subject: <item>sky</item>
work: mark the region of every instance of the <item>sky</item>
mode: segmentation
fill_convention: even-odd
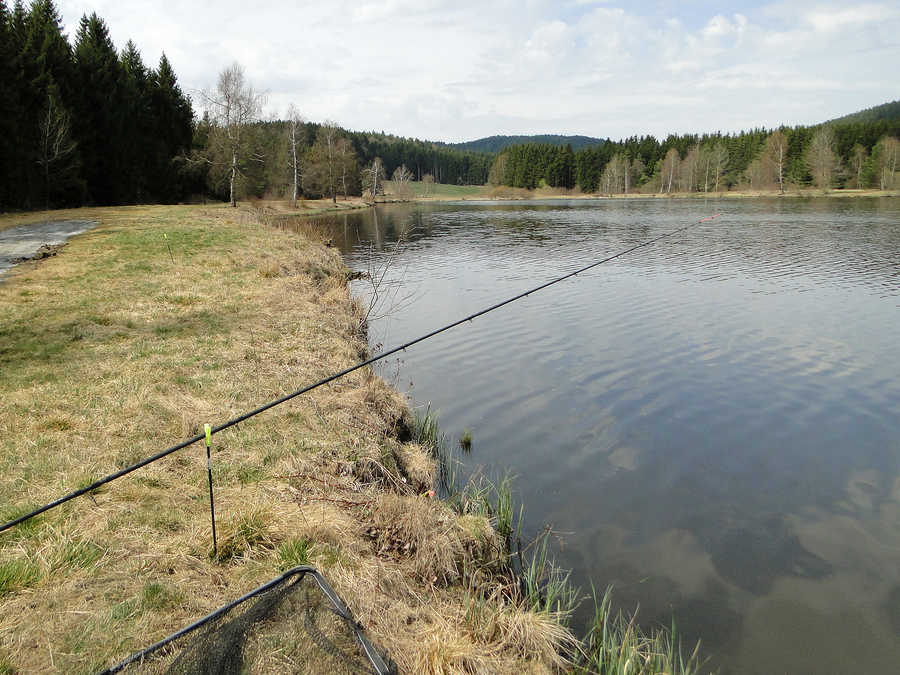
[[[309,121],[331,120],[348,129],[378,131],[429,140],[456,142],[497,134],[577,134],[616,139],[643,134],[696,133],[815,123],[900,98],[900,0],[873,2],[797,0],[761,3],[696,0],[605,1],[601,0],[304,0],[251,3],[232,0],[173,2],[142,0],[57,0],[66,32],[73,41],[81,15],[95,12],[106,21],[117,48],[132,38],[147,64],[155,66],[164,51],[199,111],[202,90],[214,88],[218,73],[237,61],[256,89],[267,93],[266,115],[283,118],[292,102]]]

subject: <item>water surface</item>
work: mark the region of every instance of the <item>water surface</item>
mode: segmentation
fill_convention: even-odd
[[[70,237],[88,230],[98,225],[95,221],[75,220],[67,220],[32,224],[19,226],[0,231],[0,276],[20,259],[30,257],[44,244],[53,245],[63,243]]]
[[[532,534],[546,524],[565,534],[559,560],[582,586],[614,584],[616,600],[647,624],[676,622],[687,640],[703,639],[703,652],[726,673],[896,672],[900,650],[900,199],[758,199],[718,201],[591,201],[394,206],[337,220],[336,237],[352,268],[386,273],[370,323],[372,344],[392,346],[568,271],[714,213],[720,216],[416,346],[382,370],[418,402],[431,402],[451,439],[471,429],[473,453],[461,457],[465,471],[512,472]],[[366,294],[372,285],[359,281],[355,291]]]

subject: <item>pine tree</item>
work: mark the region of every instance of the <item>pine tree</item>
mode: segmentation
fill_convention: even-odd
[[[125,200],[127,191],[121,179],[123,174],[124,105],[122,68],[105,22],[95,13],[83,17],[80,22],[74,51],[79,96],[75,110],[74,122],[84,164],[83,172],[87,183],[89,199],[98,204],[120,203]]]
[[[193,112],[190,101],[184,94],[178,84],[174,70],[163,52],[157,69],[151,74],[150,85],[151,98],[150,102],[153,126],[150,155],[151,177],[150,181],[155,198],[161,201],[175,201],[183,195],[184,187],[181,182],[184,177],[172,170],[172,158],[190,151],[193,137]]]
[[[0,0],[0,100],[3,104],[0,108],[0,208],[18,205],[19,193],[23,188],[16,167],[21,164],[19,138],[19,132],[22,122],[22,111],[20,103],[20,92],[22,84],[19,72],[17,41],[14,35],[13,18],[7,8],[5,0]]]
[[[51,97],[55,99],[54,108],[63,114],[70,110],[73,92],[73,62],[71,49],[62,32],[60,14],[51,0],[35,0],[26,16],[23,12],[18,2],[13,13],[13,37],[21,43],[19,75],[22,81],[20,102],[23,118],[18,141],[22,149],[22,176],[20,205],[24,207],[44,206],[47,200],[45,181],[39,166],[39,155],[42,120]],[[74,181],[64,186],[60,186],[55,197],[56,203],[77,203],[81,198],[79,185]]]
[[[150,75],[135,44],[130,39],[121,54],[120,61],[122,69],[122,117],[123,125],[120,151],[122,158],[123,172],[122,176],[124,200],[130,202],[144,202],[151,198],[148,183],[151,172],[150,160],[153,135],[153,122],[150,101]]]

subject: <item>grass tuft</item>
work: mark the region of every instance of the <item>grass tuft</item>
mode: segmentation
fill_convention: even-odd
[[[471,433],[469,429],[465,429],[459,439],[459,444],[462,450],[466,453],[470,453],[472,448],[472,438]]]
[[[27,559],[14,559],[0,563],[0,597],[13,592],[36,585],[40,581],[41,575],[41,570],[38,565]]]
[[[524,604],[533,612],[546,613],[556,617],[559,622],[566,625],[569,618],[580,602],[579,592],[569,581],[570,574],[557,566],[548,556],[548,537],[546,533],[539,538],[535,551],[527,565],[523,565],[521,576],[521,586]]]
[[[218,554],[214,556],[210,548],[210,558],[214,557],[217,562],[227,562],[237,558],[251,554],[256,549],[272,549],[274,545],[269,529],[271,519],[270,515],[265,509],[251,508],[232,517],[229,525],[224,528],[218,542]]]
[[[280,545],[278,550],[279,558],[279,570],[284,571],[302,565],[309,564],[310,546],[311,541],[307,538],[300,538],[298,539],[290,539],[284,542]]]
[[[437,413],[432,411],[429,404],[424,411],[418,409],[414,410],[409,424],[412,440],[427,449],[432,456],[437,462],[437,478],[439,486],[445,495],[449,496],[454,494],[457,490],[456,462],[446,440],[446,436],[440,429]]]
[[[696,675],[703,666],[699,658],[699,641],[690,654],[685,658],[676,634],[674,622],[670,630],[658,629],[646,633],[638,626],[634,615],[628,618],[620,612],[613,614],[611,608],[611,588],[607,588],[599,602],[594,592],[595,614],[584,643],[584,648],[576,670],[579,675],[625,675],[633,673],[665,673],[669,675]]]
[[[54,544],[46,561],[51,571],[71,570],[88,568],[92,566],[103,557],[105,550],[93,542],[79,537],[57,532],[57,540]]]

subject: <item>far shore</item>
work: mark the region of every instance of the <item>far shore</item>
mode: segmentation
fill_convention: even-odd
[[[370,208],[375,205],[416,202],[483,201],[578,200],[675,199],[707,200],[712,199],[780,198],[849,198],[900,197],[900,190],[842,189],[824,191],[819,189],[791,189],[782,193],[770,190],[737,190],[714,192],[631,193],[625,194],[587,193],[554,189],[540,189],[530,190],[500,186],[465,186],[434,184],[429,187],[429,193],[420,192],[420,183],[414,183],[410,195],[399,194],[388,180],[386,193],[373,203],[357,196],[345,197],[339,196],[335,202],[330,199],[299,199],[296,208],[288,200],[248,199],[242,201],[242,205],[251,207],[261,215],[271,216],[312,217]],[[51,210],[0,213],[0,231],[23,225],[71,220],[94,220],[111,208],[138,216],[155,205],[130,205],[115,207],[79,207]],[[226,202],[210,202],[206,208],[221,209],[231,208]]]
[[[414,192],[407,196],[396,193],[390,184],[382,203],[392,203],[408,201],[429,202],[486,200],[495,201],[641,199],[734,199],[757,198],[821,198],[899,197],[900,190],[850,189],[825,190],[809,188],[787,189],[783,194],[777,190],[739,190],[699,192],[646,193],[642,192],[622,193],[586,193],[548,188],[531,190],[501,186],[450,186],[455,190],[444,192],[438,185],[432,194]],[[414,190],[420,189],[417,183]]]

